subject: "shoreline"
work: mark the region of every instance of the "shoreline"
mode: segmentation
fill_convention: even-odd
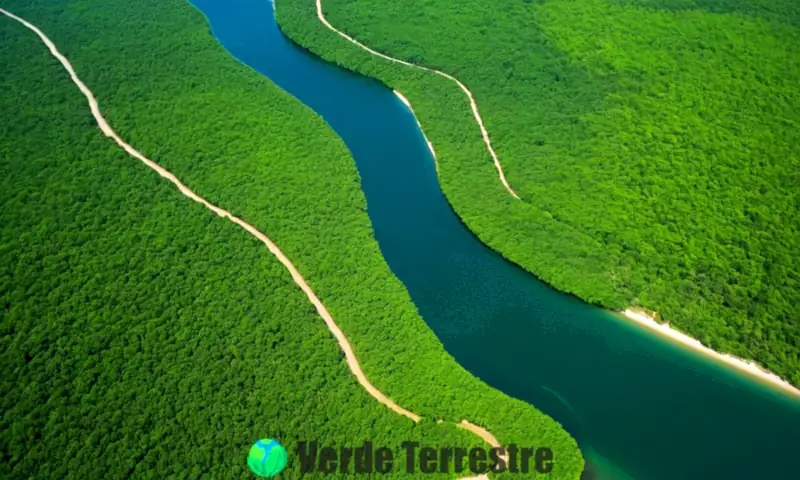
[[[435,164],[437,175],[439,174],[439,166],[437,157],[433,146],[431,141],[427,137],[420,122],[419,121],[409,101],[397,90],[393,89],[393,92],[408,109],[416,122],[421,133],[426,142],[433,157]]]
[[[796,397],[800,398],[800,390],[786,380],[752,360],[745,359],[729,354],[720,353],[704,345],[698,340],[669,326],[669,322],[661,323],[644,311],[635,307],[630,307],[618,313],[651,331],[655,332],[663,337],[668,337],[678,343],[693,350],[716,359],[740,372],[743,372],[791,394]],[[432,144],[428,139],[409,101],[396,89],[391,90],[409,110],[416,122],[434,158],[437,174],[439,173],[438,161]]]
[[[656,333],[663,337],[667,337],[680,344],[690,349],[722,362],[738,371],[764,381],[800,399],[800,390],[776,374],[762,367],[753,361],[744,359],[728,354],[718,352],[704,345],[698,340],[669,326],[668,323],[659,323],[653,317],[634,308],[629,308],[618,313],[648,330]]]

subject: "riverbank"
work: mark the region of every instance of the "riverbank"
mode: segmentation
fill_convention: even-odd
[[[704,345],[698,340],[673,328],[667,323],[659,323],[650,315],[632,308],[619,312],[626,318],[662,336],[667,337],[693,350],[718,360],[738,370],[753,376],[800,398],[800,390],[776,374],[762,367],[755,362],[731,355],[718,352]]]
[[[492,140],[514,187],[526,199],[536,198],[535,204],[506,201],[506,191],[496,188],[496,176],[489,177],[491,159],[474,128],[474,118],[452,81],[389,61],[376,61],[375,55],[330,29],[321,19],[318,0],[285,0],[277,3],[282,26],[297,41],[330,61],[381,81],[412,100],[415,112],[436,147],[442,188],[456,211],[483,242],[560,290],[612,310],[625,310],[631,299],[647,288],[650,304],[695,336],[701,335],[694,326],[744,319],[744,328],[751,332],[759,323],[763,332],[775,332],[761,340],[751,335],[732,340],[730,347],[798,385],[797,330],[790,325],[798,293],[780,282],[769,282],[776,290],[772,300],[757,294],[759,283],[754,280],[766,276],[761,265],[744,276],[730,262],[747,263],[747,251],[759,251],[766,257],[791,259],[794,241],[779,221],[743,228],[744,223],[730,224],[739,212],[757,208],[763,213],[787,198],[779,184],[773,184],[767,172],[762,180],[775,198],[759,197],[743,203],[743,198],[734,196],[706,213],[707,222],[676,227],[677,238],[651,233],[653,216],[647,205],[627,211],[641,199],[635,187],[622,189],[621,185],[646,185],[653,177],[666,191],[682,191],[683,175],[648,175],[646,179],[638,173],[655,167],[656,162],[646,162],[637,172],[622,167],[626,180],[605,177],[611,170],[603,169],[593,177],[584,169],[560,171],[578,157],[566,151],[574,147],[554,144],[559,135],[546,135],[545,132],[560,130],[563,139],[574,136],[574,131],[562,131],[569,122],[548,121],[576,98],[589,98],[567,93],[561,80],[569,78],[580,84],[581,74],[557,66],[542,71],[556,72],[555,78],[535,77],[543,83],[542,88],[520,86],[512,90],[509,82],[500,81],[493,86],[490,79],[499,68],[480,74],[493,59],[479,56],[489,50],[476,44],[463,58],[447,46],[455,42],[442,41],[447,29],[454,39],[482,38],[468,35],[470,19],[480,17],[479,4],[457,9],[460,27],[451,29],[451,21],[433,20],[447,17],[423,14],[413,27],[398,21],[409,6],[325,0],[321,3],[325,19],[338,30],[376,51],[410,62],[431,65],[454,74],[474,91]],[[680,245],[698,241],[699,249],[723,260],[720,281],[730,285],[728,309],[708,304],[711,295],[680,287],[684,279],[695,274],[689,266],[680,262]],[[531,115],[530,141],[518,141],[527,132],[510,124],[519,121],[504,113],[521,102],[509,102],[512,91],[522,97],[533,95],[528,111],[540,110],[540,115]],[[560,54],[532,38],[530,55],[547,62]],[[670,266],[657,286],[645,285],[644,279],[663,264]],[[494,27],[498,34],[519,30],[520,37],[533,31],[520,25],[506,29],[497,17]],[[618,218],[614,236],[602,236],[604,218]],[[621,245],[641,244],[639,248],[653,253],[645,261]],[[737,189],[722,188],[707,199],[710,206]],[[739,232],[726,240],[715,241],[711,231]],[[704,332],[716,341],[725,342],[725,334],[713,328]],[[768,262],[790,272],[795,269],[791,261]],[[669,142],[658,143],[647,152],[670,148]],[[606,89],[604,82],[587,79],[587,85]],[[526,188],[523,173],[535,167],[537,175],[530,175]],[[551,187],[560,184],[575,189],[571,194]],[[744,171],[731,176],[733,182],[745,181]],[[692,193],[704,197],[718,185]],[[537,102],[535,94],[561,103]],[[723,142],[710,148],[732,152]],[[500,82],[508,93],[493,95]],[[756,316],[747,316],[743,304],[756,311]],[[494,48],[515,55],[500,42]],[[438,4],[424,9],[430,12],[445,8]],[[619,164],[617,156],[601,160]],[[583,100],[575,100],[575,108],[583,108]],[[522,159],[539,159],[523,166]],[[521,10],[509,18],[522,18]],[[733,237],[746,240],[746,248]],[[556,161],[559,150],[566,158]],[[731,209],[725,216],[716,213]]]
[[[668,323],[660,323],[652,316],[641,309],[628,308],[621,313],[627,318],[634,321],[638,324],[680,343],[694,350],[717,359],[734,368],[752,375],[800,398],[800,390],[776,374],[764,368],[752,360],[743,359],[732,355],[720,353],[704,345],[696,339],[670,327]],[[425,133],[421,124],[416,116],[409,100],[397,90],[393,89],[393,92],[409,110],[421,131],[435,161],[437,174],[439,173],[438,161],[432,144]],[[322,16],[319,0],[317,2],[319,15]]]

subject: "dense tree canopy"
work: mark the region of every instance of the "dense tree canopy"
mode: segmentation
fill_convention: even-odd
[[[401,283],[391,275],[373,238],[355,166],[343,144],[320,119],[294,99],[229,56],[215,41],[201,15],[182,0],[43,2],[11,1],[2,6],[39,26],[58,45],[99,100],[101,110],[122,137],[173,172],[200,195],[242,217],[272,237],[300,269],[351,340],[370,380],[398,403],[426,417],[418,426],[388,410],[365,393],[348,371],[338,346],[309,302],[263,245],[233,224],[181,195],[173,186],[122,151],[97,129],[84,98],[35,34],[10,19],[0,17],[0,112],[0,321],[0,478],[246,478],[246,448],[260,436],[274,436],[291,449],[287,478],[300,477],[293,441],[308,438],[335,445],[356,445],[365,440],[392,446],[411,439],[439,446],[480,444],[477,437],[432,419],[471,420],[490,429],[503,442],[553,447],[557,461],[554,478],[577,479],[583,463],[573,440],[549,417],[484,385],[455,363],[418,315]]]
[[[278,21],[289,36],[325,58],[385,82],[408,96],[438,154],[443,189],[458,213],[484,242],[560,289],[611,308],[639,305],[660,312],[662,317],[716,349],[756,360],[800,386],[800,243],[798,204],[800,189],[800,8],[795,1],[727,0],[504,0],[489,3],[476,0],[323,0],[324,12],[333,25],[381,52],[456,75],[473,91],[507,176],[523,202],[514,202],[501,186],[464,97],[456,85],[440,77],[375,58],[327,30],[316,18],[315,0],[277,0]]]

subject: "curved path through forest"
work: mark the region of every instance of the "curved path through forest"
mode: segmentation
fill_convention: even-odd
[[[329,29],[354,44],[371,54],[387,60],[414,68],[420,69],[434,73],[455,82],[466,95],[469,100],[473,114],[477,123],[480,128],[483,139],[492,158],[500,179],[505,188],[515,199],[520,200],[520,198],[508,183],[498,158],[492,146],[491,141],[479,112],[477,104],[470,90],[460,81],[456,78],[444,72],[434,69],[418,65],[383,54],[374,50],[359,42],[350,36],[332,26],[325,17],[322,8],[322,0],[316,0],[317,11],[319,20]],[[406,105],[411,109],[410,103],[402,97]],[[428,140],[429,148],[433,148]]]
[[[408,418],[415,422],[420,422],[420,416],[398,405],[379,390],[367,379],[349,342],[326,308],[291,262],[276,245],[264,234],[251,225],[227,211],[212,204],[189,189],[173,174],[139,152],[119,137],[101,114],[97,101],[88,87],[80,80],[71,64],[64,55],[60,53],[53,42],[36,26],[0,7],[1,13],[17,21],[38,35],[48,48],[53,56],[57,58],[68,72],[72,80],[87,99],[92,113],[99,127],[106,136],[111,138],[130,155],[140,160],[176,186],[182,194],[203,205],[218,215],[227,218],[244,229],[264,243],[272,254],[279,260],[290,273],[294,281],[306,295],[337,340],[345,355],[348,366],[359,382],[374,398],[395,412]],[[493,447],[501,447],[497,439],[485,429],[463,419],[457,426],[474,433]],[[460,480],[486,479],[486,474],[478,477],[465,478]],[[504,454],[503,459],[508,460]]]

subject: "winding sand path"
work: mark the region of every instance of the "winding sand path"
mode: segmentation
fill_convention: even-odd
[[[460,81],[456,78],[448,74],[438,70],[418,65],[388,56],[374,50],[359,42],[352,37],[337,29],[330,24],[325,17],[322,10],[322,0],[316,0],[317,11],[319,20],[329,29],[364,50],[371,54],[387,60],[407,66],[431,72],[446,78],[456,83],[467,96],[469,100],[474,117],[480,129],[483,139],[492,158],[499,175],[500,180],[505,188],[515,199],[520,200],[520,198],[508,183],[498,158],[492,146],[488,132],[485,127],[476,102],[470,90]],[[405,98],[399,95],[406,105],[411,109],[411,105]],[[428,141],[429,147],[433,150],[432,144]]]
[[[92,113],[99,127],[106,136],[112,139],[129,154],[139,160],[175,185],[181,193],[193,200],[200,203],[218,215],[227,218],[244,229],[264,243],[272,254],[279,260],[290,273],[294,281],[306,295],[337,340],[345,355],[348,366],[359,382],[375,399],[395,412],[417,422],[421,420],[420,416],[398,405],[369,382],[360,365],[351,345],[326,308],[291,262],[276,245],[264,234],[251,225],[227,211],[212,204],[189,189],[173,174],[146,157],[120,138],[100,113],[98,103],[89,88],[81,81],[67,58],[58,51],[54,43],[36,26],[0,7],[0,13],[19,22],[39,36],[49,49],[52,55],[57,58],[68,72],[70,77],[87,99]],[[497,439],[486,430],[463,419],[457,426],[472,432],[494,447],[501,447]],[[486,479],[487,475],[482,475],[471,479]]]

